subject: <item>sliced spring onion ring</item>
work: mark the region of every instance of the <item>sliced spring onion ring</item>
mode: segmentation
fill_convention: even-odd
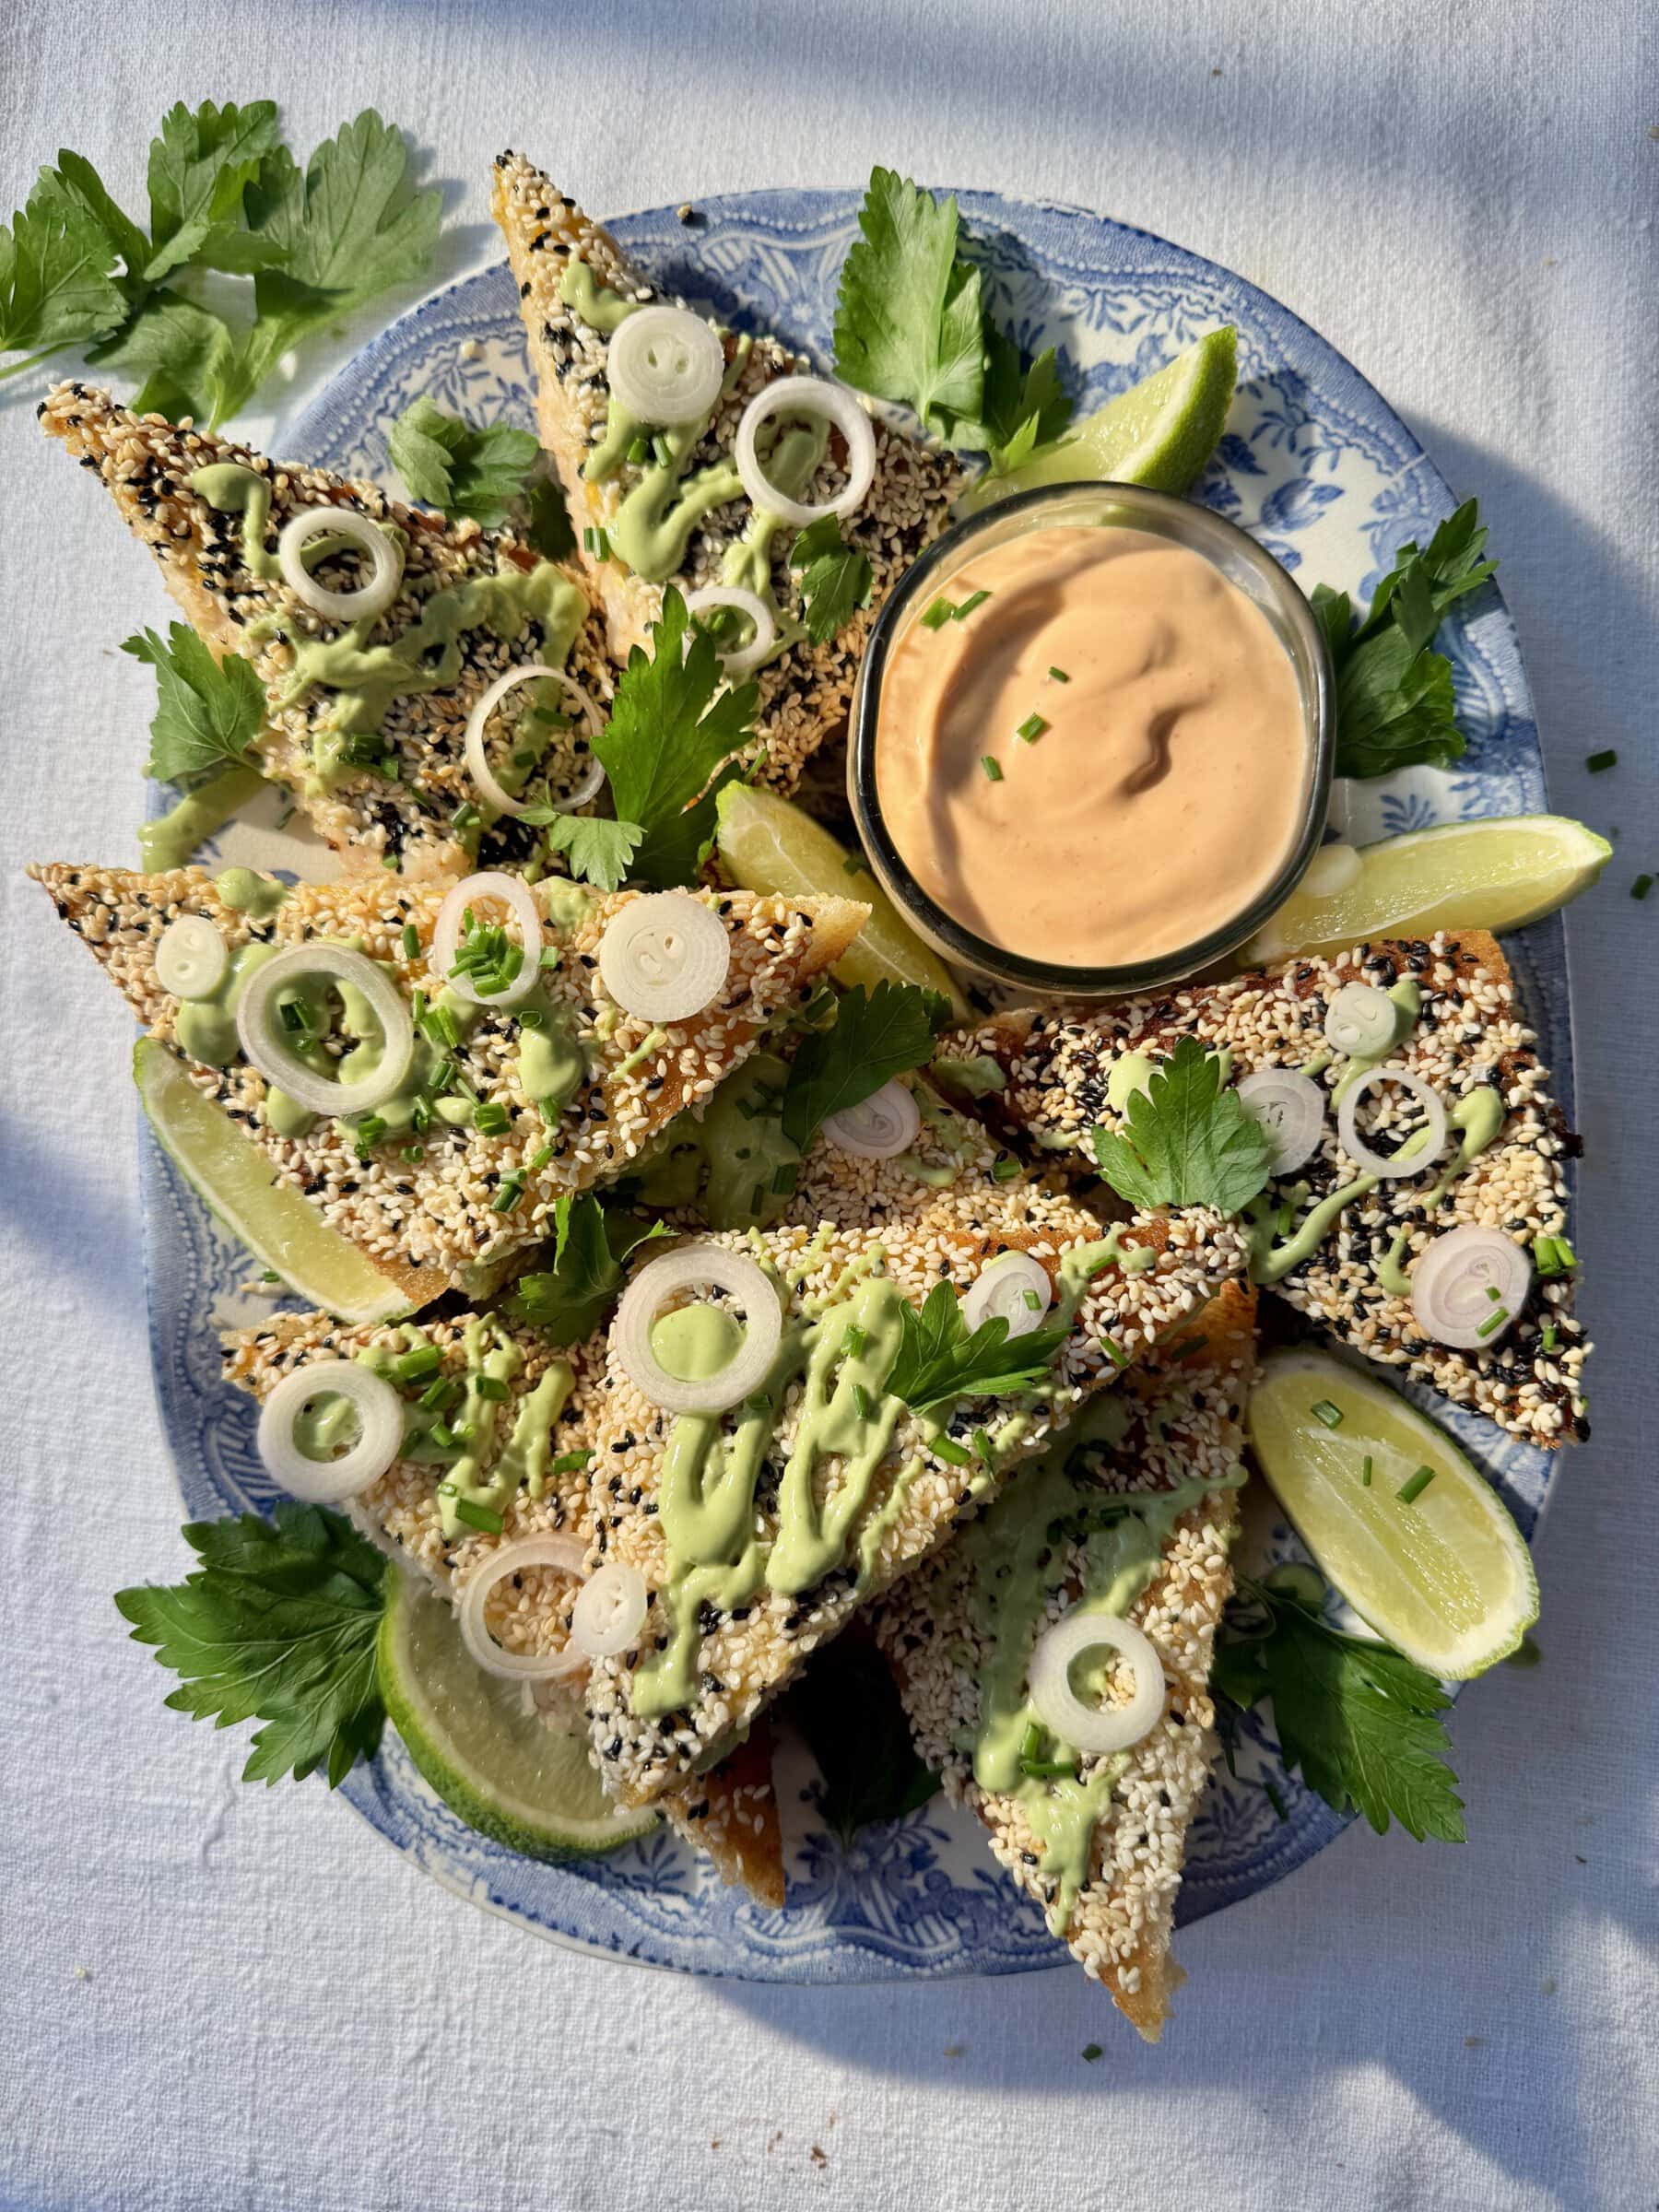
[[[526,1536],[489,1550],[468,1574],[458,1600],[457,1619],[464,1644],[480,1667],[498,1677],[527,1681],[563,1678],[583,1671],[588,1656],[568,1644],[560,1651],[535,1654],[509,1653],[488,1633],[485,1612],[491,1591],[505,1578],[533,1568],[551,1568],[581,1580],[583,1568],[584,1547],[574,1539],[553,1535]]]
[[[427,963],[435,982],[470,1002],[488,1007],[509,1007],[529,995],[537,986],[543,935],[539,913],[528,886],[521,879],[497,871],[484,871],[465,877],[450,891],[439,912]],[[502,992],[486,994],[478,993],[470,975],[453,975],[466,912],[488,900],[497,900],[507,907],[518,927],[523,960],[517,974]]]
[[[721,1412],[759,1390],[771,1371],[782,1335],[782,1315],[776,1290],[753,1260],[717,1245],[699,1241],[652,1261],[633,1280],[618,1307],[614,1327],[618,1357],[635,1384],[651,1400],[672,1413]],[[742,1308],[745,1323],[744,1343],[731,1360],[712,1378],[690,1382],[671,1375],[656,1358],[651,1340],[652,1328],[667,1301],[682,1290],[722,1289]]]
[[[351,1360],[334,1360],[301,1366],[284,1376],[262,1405],[257,1430],[257,1449],[266,1471],[290,1495],[310,1503],[336,1504],[356,1496],[378,1480],[398,1457],[404,1431],[404,1406],[394,1388],[372,1370]],[[343,1455],[322,1462],[301,1452],[294,1434],[298,1419],[307,1403],[327,1393],[347,1399],[357,1411],[360,1429],[356,1441]]]
[[[381,525],[352,509],[325,503],[300,511],[282,528],[277,544],[277,559],[283,580],[306,606],[328,619],[344,623],[374,618],[394,602],[402,577],[403,560],[400,548]],[[318,583],[306,570],[301,556],[304,545],[318,535],[336,535],[355,544],[369,555],[372,566],[370,579],[362,587],[347,592],[335,592]]]
[[[1361,982],[1350,982],[1337,991],[1328,1006],[1324,1025],[1324,1039],[1335,1050],[1349,1055],[1375,1057],[1391,1050],[1395,1041],[1399,1023],[1399,1010],[1384,991]]]
[[[413,1053],[413,1029],[407,1006],[383,970],[363,955],[320,939],[286,949],[256,970],[242,987],[236,1006],[237,1033],[245,1057],[270,1082],[311,1112],[346,1117],[371,1110],[401,1088]],[[382,1044],[378,1065],[368,1075],[350,1082],[319,1074],[292,1053],[275,1013],[277,992],[301,978],[323,978],[351,986],[362,996],[382,1030]]]
[[[870,420],[851,391],[828,380],[810,376],[781,376],[767,385],[750,402],[740,421],[735,443],[735,459],[743,486],[754,506],[803,529],[822,517],[845,515],[860,506],[869,492],[876,467],[876,439]],[[785,496],[768,481],[757,451],[757,431],[762,423],[776,414],[815,414],[826,418],[841,431],[848,452],[848,482],[833,499],[812,506]]]
[[[1444,1147],[1448,1129],[1447,1112],[1439,1093],[1403,1065],[1388,1065],[1370,1069],[1348,1091],[1338,1107],[1338,1133],[1344,1152],[1365,1172],[1383,1180],[1415,1176],[1435,1162]],[[1360,1102],[1371,1088],[1393,1082],[1410,1091],[1423,1107],[1429,1122],[1426,1140],[1408,1139],[1405,1147],[1390,1156],[1374,1151],[1358,1134],[1357,1115]]]
[[[1284,1174],[1303,1164],[1318,1148],[1324,1122],[1327,1095],[1313,1079],[1298,1071],[1265,1067],[1241,1079],[1236,1088],[1241,1103],[1266,1133],[1274,1147],[1269,1170],[1275,1176]]]
[[[613,1655],[629,1648],[635,1641],[649,1607],[650,1593],[640,1571],[626,1562],[614,1559],[602,1565],[584,1583],[576,1599],[571,1619],[571,1646],[593,1658]]]
[[[188,912],[171,922],[158,939],[155,957],[155,975],[162,989],[184,999],[207,998],[217,991],[229,967],[229,953],[219,929],[207,916]]]
[[[754,635],[748,646],[723,650],[716,641],[723,667],[727,677],[743,677],[760,665],[771,650],[776,637],[776,622],[771,608],[758,594],[737,586],[712,585],[693,592],[686,597],[687,614],[693,618],[707,610],[728,608],[744,615],[753,626]]]
[[[1362,872],[1359,853],[1351,843],[1332,841],[1321,847],[1310,864],[1298,888],[1300,892],[1310,896],[1322,898],[1333,896],[1350,887]]]
[[[599,947],[599,973],[610,996],[626,1011],[656,1024],[690,1018],[712,1004],[724,991],[730,967],[730,943],[724,925],[710,907],[682,891],[665,891],[631,899],[608,924]]]
[[[1528,1253],[1498,1229],[1467,1223],[1435,1238],[1418,1256],[1411,1270],[1412,1306],[1418,1324],[1431,1339],[1456,1349],[1476,1350],[1493,1347],[1522,1311],[1531,1287],[1533,1268]]]
[[[822,1135],[839,1150],[853,1157],[876,1160],[894,1157],[909,1150],[921,1132],[920,1108],[909,1087],[893,1077],[860,1103],[830,1114],[822,1124]]]
[[[610,337],[606,373],[612,395],[641,422],[671,427],[700,422],[709,416],[719,397],[726,369],[724,348],[713,327],[686,309],[662,305],[641,309],[629,316]]]
[[[542,665],[527,665],[513,668],[497,679],[474,704],[467,722],[464,747],[466,769],[486,802],[497,814],[516,817],[525,812],[531,802],[511,795],[497,779],[489,766],[486,747],[488,723],[503,698],[513,688],[528,681],[549,681],[559,686],[580,710],[586,733],[591,736],[601,727],[598,710],[585,688],[562,671]],[[605,770],[595,758],[581,782],[568,795],[565,811],[572,811],[594,796],[605,780]]]
[[[963,1321],[971,1333],[990,1319],[1000,1317],[1007,1322],[1009,1338],[1021,1336],[1039,1328],[1052,1303],[1053,1295],[1048,1273],[1033,1256],[1022,1251],[1008,1251],[989,1261],[961,1300]]]
[[[1141,1740],[1163,1715],[1166,1680],[1156,1650],[1140,1630],[1119,1617],[1076,1606],[1041,1636],[1032,1653],[1028,1677],[1031,1702],[1041,1721],[1062,1742],[1081,1751],[1102,1754],[1127,1749]],[[1069,1667],[1083,1653],[1100,1649],[1112,1649],[1132,1668],[1135,1688],[1128,1702],[1101,1709],[1085,1705],[1072,1690]]]

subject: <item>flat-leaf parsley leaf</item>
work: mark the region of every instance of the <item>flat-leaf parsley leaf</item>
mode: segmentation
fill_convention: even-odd
[[[796,539],[790,556],[790,567],[799,574],[806,630],[815,642],[829,642],[859,608],[868,604],[873,582],[872,565],[865,553],[845,545],[837,517],[826,514],[808,526]]]
[[[1272,1153],[1270,1139],[1230,1087],[1223,1085],[1221,1062],[1193,1038],[1182,1038],[1170,1058],[1152,1071],[1147,1087],[1131,1093],[1124,1133],[1097,1128],[1092,1133],[1093,1149],[1103,1176],[1118,1194],[1135,1206],[1207,1206],[1236,1214],[1265,1187]]]
[[[252,664],[232,653],[220,662],[190,629],[174,622],[166,640],[148,629],[124,641],[121,649],[155,668],[159,704],[150,726],[152,749],[146,772],[158,780],[178,782],[233,764],[246,764],[249,747],[263,728],[265,691]]]
[[[950,1009],[944,999],[919,987],[881,981],[868,997],[860,984],[840,996],[831,1026],[806,1034],[793,1062],[782,1115],[784,1133],[803,1153],[818,1129],[831,1114],[857,1106],[893,1077],[926,1063],[935,1038]]]
[[[921,1414],[961,1397],[1005,1394],[1025,1389],[1042,1380],[1069,1332],[1062,1327],[1035,1330],[1010,1338],[1006,1319],[996,1314],[970,1333],[956,1292],[948,1282],[940,1282],[931,1290],[919,1314],[907,1301],[901,1306],[901,1346],[885,1388]]]
[[[462,419],[443,413],[429,396],[421,395],[399,417],[389,440],[389,456],[413,498],[449,515],[467,515],[487,527],[499,526],[521,494],[541,452],[535,437],[504,422],[476,428]]]

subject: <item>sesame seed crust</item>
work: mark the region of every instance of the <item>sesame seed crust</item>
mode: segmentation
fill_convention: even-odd
[[[395,864],[412,875],[461,874],[473,865],[523,865],[541,833],[505,817],[482,830],[476,850],[450,828],[456,808],[481,798],[463,759],[465,725],[474,701],[507,668],[547,658],[544,632],[533,618],[510,641],[481,626],[462,633],[462,668],[453,685],[391,701],[380,735],[398,773],[348,771],[323,790],[314,772],[314,742],[331,729],[336,694],[319,686],[284,704],[292,677],[293,649],[282,637],[249,638],[249,628],[276,615],[317,640],[344,635],[344,628],[310,609],[283,581],[258,576],[245,563],[241,513],[220,513],[188,485],[194,471],[224,461],[251,469],[271,486],[267,551],[292,515],[322,504],[343,507],[395,530],[403,541],[404,569],[397,596],[367,633],[368,645],[382,643],[410,625],[433,592],[510,570],[529,572],[541,558],[510,533],[409,508],[366,481],[273,461],[241,443],[118,406],[105,394],[74,382],[54,388],[42,406],[42,428],[102,480],[135,535],[154,553],[168,588],[199,635],[216,653],[249,658],[267,688],[266,728],[253,745],[253,764],[285,790],[354,873]],[[604,711],[615,686],[601,619],[592,608],[564,665]],[[578,569],[554,564],[584,600],[589,594]],[[585,757],[585,739],[575,738],[571,749]]]
[[[607,337],[582,322],[559,294],[569,261],[579,257],[600,284],[634,301],[655,302],[665,299],[624,256],[615,241],[522,156],[507,153],[495,165],[491,209],[505,237],[539,389],[538,416],[543,443],[555,459],[577,529],[606,526],[641,472],[627,462],[598,486],[583,480],[581,468],[605,430],[608,405]],[[874,418],[877,467],[869,495],[841,524],[847,544],[868,556],[874,579],[869,601],[826,645],[799,641],[759,672],[758,738],[765,742],[760,780],[787,794],[816,747],[846,718],[867,631],[888,592],[946,524],[965,479],[954,457]],[[810,362],[762,335],[686,465],[691,472],[730,456],[739,418],[758,392],[780,376],[812,372]],[[583,560],[608,618],[612,651],[619,663],[646,636],[661,606],[663,587],[638,580],[617,560],[587,552]],[[723,555],[740,537],[752,512],[746,498],[712,512],[690,536],[685,569],[671,581],[685,593],[719,581]],[[771,582],[786,618],[799,619],[802,594],[786,559],[795,534],[788,530],[774,547]],[[821,503],[845,480],[839,433],[802,503]],[[732,360],[736,341],[715,324]]]
[[[1177,1520],[1156,1576],[1127,1615],[1157,1649],[1168,1687],[1164,1716],[1133,1750],[1093,1833],[1088,1873],[1063,1933],[1074,1956],[1148,2041],[1158,2040],[1180,1974],[1168,1947],[1188,1830],[1215,1757],[1214,1705],[1206,1689],[1216,1634],[1233,1583],[1229,1553],[1238,1517],[1237,1489],[1218,1488]],[[900,1583],[879,1607],[873,1626],[896,1677],[920,1756],[939,1773],[948,1796],[974,1810],[989,1830],[992,1852],[1028,1895],[1048,1910],[1054,1892],[1020,1798],[982,1790],[973,1779],[971,1745],[980,1727],[982,1677],[994,1639],[997,1591],[954,1571],[949,1550]],[[1231,1475],[1242,1452],[1240,1409],[1253,1363],[1253,1296],[1230,1284],[1201,1315],[1206,1351],[1171,1369],[1154,1359],[1123,1385],[1132,1426],[1094,1465],[1099,1487],[1110,1494],[1152,1494],[1194,1479]],[[1043,1626],[1058,1618],[1083,1594],[1084,1546],[1075,1537],[1065,1545],[1065,1573],[1044,1612]],[[1086,1781],[1101,1760],[1084,1753],[1078,1770]]]
[[[1018,1401],[1030,1426],[999,1448],[995,1468],[958,1466],[937,1452],[925,1427],[905,1412],[847,1538],[844,1562],[796,1597],[765,1588],[729,1614],[704,1606],[699,1684],[687,1707],[659,1720],[633,1713],[630,1683],[638,1653],[597,1663],[589,1684],[589,1723],[608,1787],[626,1803],[648,1803],[749,1725],[822,1642],[939,1544],[994,1490],[1008,1468],[1032,1454],[1089,1394],[1116,1382],[1120,1369],[1100,1340],[1109,1335],[1132,1363],[1241,1271],[1245,1252],[1235,1224],[1197,1210],[1182,1216],[1135,1215],[1124,1238],[1158,1253],[1152,1266],[1135,1275],[1112,1262],[1091,1278],[1044,1394]],[[884,1272],[914,1305],[941,1281],[963,1291],[999,1250],[1027,1250],[1056,1278],[1065,1251],[1099,1239],[1101,1223],[1076,1202],[1048,1197],[1041,1217],[1015,1206],[1000,1216],[987,1198],[977,1228],[924,1212],[876,1230],[799,1226],[708,1240],[755,1257],[775,1272],[791,1314],[822,1300],[854,1263]],[[667,1582],[667,1550],[656,1508],[671,1418],[643,1395],[624,1365],[612,1335],[597,1454],[616,1503],[596,1533],[593,1560],[615,1555],[637,1566],[655,1591]],[[754,1532],[763,1558],[778,1535],[775,1489],[800,1424],[802,1385],[789,1386],[759,1478]],[[947,1437],[968,1446],[977,1427],[997,1427],[1013,1403],[979,1398],[954,1409]],[[833,1493],[841,1462],[830,1454],[816,1477],[821,1494]],[[863,1588],[853,1560],[867,1529],[872,1538]]]
[[[1548,1077],[1519,1013],[1507,963],[1492,937],[1471,930],[1451,936],[1363,943],[1333,959],[1307,957],[1212,984],[1194,984],[1098,1012],[1049,1011],[1004,1016],[940,1045],[947,1054],[988,1053],[1003,1066],[1008,1088],[983,1102],[1004,1133],[1034,1142],[1046,1160],[1076,1163],[1093,1125],[1123,1126],[1105,1092],[1112,1065],[1127,1052],[1168,1053],[1186,1034],[1231,1052],[1240,1075],[1265,1067],[1301,1068],[1328,1050],[1322,1025],[1333,994],[1356,980],[1383,988],[1409,976],[1421,991],[1421,1014],[1408,1037],[1387,1056],[1436,1088],[1448,1109],[1485,1085],[1498,1090],[1506,1111],[1495,1142],[1460,1173],[1432,1214],[1422,1205],[1427,1186],[1449,1154],[1420,1176],[1391,1179],[1347,1206],[1312,1257],[1271,1288],[1299,1312],[1369,1359],[1404,1371],[1513,1434],[1547,1450],[1589,1434],[1581,1375],[1591,1347],[1572,1312],[1576,1276],[1535,1277],[1524,1308],[1488,1349],[1468,1353],[1427,1339],[1407,1299],[1386,1292],[1375,1271],[1400,1230],[1408,1232],[1404,1268],[1439,1234],[1469,1221],[1499,1230],[1522,1245],[1565,1233],[1570,1211],[1566,1164],[1581,1148],[1548,1092]],[[1311,1205],[1359,1172],[1341,1148],[1333,1105],[1314,1158],[1269,1187],[1277,1200],[1305,1182]],[[1397,1086],[1372,1090],[1371,1144],[1391,1150],[1420,1125],[1421,1112]],[[1333,1094],[1350,1064],[1337,1053],[1319,1080]]]
[[[482,1280],[550,1233],[558,1198],[620,1175],[682,1109],[706,1098],[850,944],[868,909],[848,900],[794,900],[743,892],[688,892],[718,915],[728,933],[732,964],[719,1002],[700,1015],[658,1030],[616,1006],[597,970],[598,945],[610,920],[639,894],[588,894],[576,924],[554,923],[548,911],[571,887],[549,882],[535,888],[546,941],[561,958],[543,977],[541,994],[565,1017],[589,1072],[563,1113],[551,1125],[518,1085],[521,1026],[512,1009],[486,1007],[453,1057],[477,1099],[502,1106],[509,1126],[499,1135],[434,1119],[413,1162],[393,1138],[359,1159],[350,1132],[335,1120],[319,1120],[304,1137],[282,1137],[265,1121],[266,1078],[241,1059],[221,1069],[184,1061],[192,1079],[261,1147],[284,1184],[312,1199],[326,1221],[421,1300]],[[448,885],[380,876],[354,883],[295,886],[272,918],[259,919],[227,905],[205,871],[193,867],[152,877],[63,864],[29,869],[133,1006],[151,1035],[176,1050],[180,1000],[160,987],[154,966],[159,935],[180,913],[200,913],[213,922],[231,952],[254,940],[278,945],[346,940],[382,966],[405,997],[437,985],[425,962]],[[512,1211],[495,1208],[505,1177],[523,1185]],[[413,925],[420,950],[406,955],[402,932]]]

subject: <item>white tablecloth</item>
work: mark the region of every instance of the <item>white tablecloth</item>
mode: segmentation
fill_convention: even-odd
[[[1557,806],[1621,834],[1605,886],[1571,915],[1586,1165],[1579,1245],[1589,1263],[1596,1440],[1570,1465],[1542,1542],[1544,1665],[1477,1685],[1454,1717],[1472,1841],[1454,1850],[1353,1831],[1290,1882],[1190,1932],[1179,1947],[1192,1977],[1162,2049],[1145,2050],[1075,1971],[920,1989],[761,1990],[638,1972],[544,1947],[425,1881],[320,1788],[244,1789],[241,1745],[162,1710],[163,1675],[125,1636],[109,1593],[182,1568],[178,1506],[152,1409],[141,1295],[127,1024],[18,865],[29,857],[130,862],[151,680],[115,646],[167,602],[98,493],[35,435],[31,391],[0,385],[5,873],[0,1071],[6,1186],[0,1701],[0,2204],[34,2212],[365,2207],[939,2206],[1650,2207],[1659,2201],[1653,1882],[1656,1626],[1653,1129],[1659,907],[1628,896],[1639,869],[1659,869],[1659,549],[1653,335],[1659,75],[1648,0],[815,0],[463,6],[431,0],[12,2],[0,15],[0,159],[8,208],[61,143],[84,150],[140,206],[145,140],[174,98],[278,96],[292,142],[305,147],[370,100],[409,131],[451,195],[445,275],[497,255],[484,201],[489,156],[527,147],[598,213],[772,182],[853,183],[881,159],[920,176],[1093,205],[1239,268],[1323,330],[1395,402],[1454,485],[1481,494],[1531,668]],[[1583,756],[1611,746],[1618,769],[1591,779]]]

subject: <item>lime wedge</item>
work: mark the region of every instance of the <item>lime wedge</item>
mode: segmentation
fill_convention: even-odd
[[[162,1147],[217,1217],[264,1264],[306,1301],[352,1324],[366,1324],[396,1318],[410,1310],[408,1298],[358,1249],[330,1228],[300,1194],[278,1184],[267,1159],[214,1102],[194,1087],[182,1063],[158,1039],[141,1038],[134,1050],[134,1076],[147,1117]]]
[[[1268,1355],[1249,1397],[1247,1424],[1251,1443],[1267,1482],[1326,1577],[1374,1630],[1439,1679],[1464,1679],[1483,1672],[1515,1650],[1538,1614],[1537,1580],[1522,1534],[1491,1487],[1446,1434],[1392,1390],[1324,1352],[1296,1348]]]
[[[389,1715],[426,1783],[464,1821],[509,1849],[537,1858],[555,1861],[608,1852],[647,1832],[656,1824],[654,1811],[616,1806],[607,1797],[589,1759],[586,1735],[559,1732],[523,1706],[522,1686],[489,1676],[474,1662],[462,1642],[452,1607],[408,1574],[394,1571],[377,1647],[377,1683]]]
[[[1613,850],[1607,841],[1577,821],[1547,814],[1463,822],[1405,834],[1361,849],[1357,868],[1341,888],[1318,896],[1302,887],[1246,946],[1239,957],[1245,967],[1304,953],[1338,952],[1370,937],[1428,937],[1437,930],[1482,929],[1498,934],[1521,928],[1555,912],[1594,884]],[[1322,880],[1318,862],[1312,880]]]
[[[798,806],[774,794],[733,782],[719,793],[716,851],[723,865],[736,886],[758,892],[789,897],[838,896],[869,903],[873,912],[849,951],[832,971],[838,981],[872,989],[882,980],[920,986],[947,996],[957,1019],[968,1019],[967,1006],[947,967],[907,926],[868,867]]]
[[[965,512],[1038,486],[1079,481],[1118,481],[1178,494],[1186,492],[1200,475],[1220,440],[1236,386],[1236,331],[1230,325],[1207,333],[1165,367],[1115,396],[1060,439],[1004,477],[983,477],[959,502]]]

